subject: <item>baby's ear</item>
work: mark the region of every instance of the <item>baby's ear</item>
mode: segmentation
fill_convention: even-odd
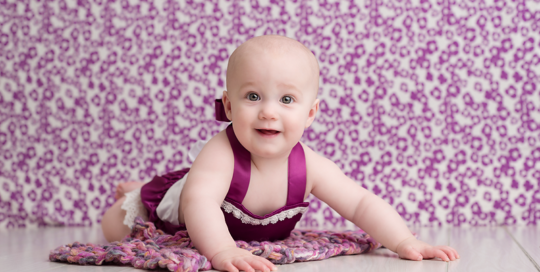
[[[314,120],[315,116],[319,109],[319,99],[316,99],[313,103],[310,109],[306,123],[305,128],[307,128],[311,125]]]
[[[228,96],[228,92],[225,90],[224,89],[223,94],[222,100],[224,107],[224,108],[226,115],[229,120],[232,120],[231,108],[231,104],[230,100]]]

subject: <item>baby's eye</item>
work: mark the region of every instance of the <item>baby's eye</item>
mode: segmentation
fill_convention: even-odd
[[[251,101],[258,101],[260,99],[258,95],[255,93],[252,93],[248,94],[248,99]]]
[[[284,96],[283,98],[282,96],[281,102],[285,104],[289,104],[293,102],[293,98],[290,96]]]

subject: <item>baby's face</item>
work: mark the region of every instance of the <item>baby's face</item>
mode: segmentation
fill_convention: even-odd
[[[241,144],[254,155],[267,158],[288,155],[291,149],[298,143],[305,129],[311,124],[318,109],[318,100],[316,96],[318,89],[318,76],[306,52],[271,52],[258,48],[253,48],[241,55],[235,63],[234,71],[228,82],[228,91],[224,92],[224,101],[228,118],[232,120],[235,133]]]

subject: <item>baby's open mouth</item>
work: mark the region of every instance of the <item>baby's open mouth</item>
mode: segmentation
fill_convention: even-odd
[[[263,134],[270,135],[276,134],[280,132],[279,131],[273,130],[258,129],[256,130]]]

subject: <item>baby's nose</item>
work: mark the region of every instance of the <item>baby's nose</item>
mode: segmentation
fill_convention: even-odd
[[[277,111],[275,107],[275,106],[270,103],[266,103],[262,105],[260,110],[259,113],[259,119],[266,119],[268,120],[277,119]]]

